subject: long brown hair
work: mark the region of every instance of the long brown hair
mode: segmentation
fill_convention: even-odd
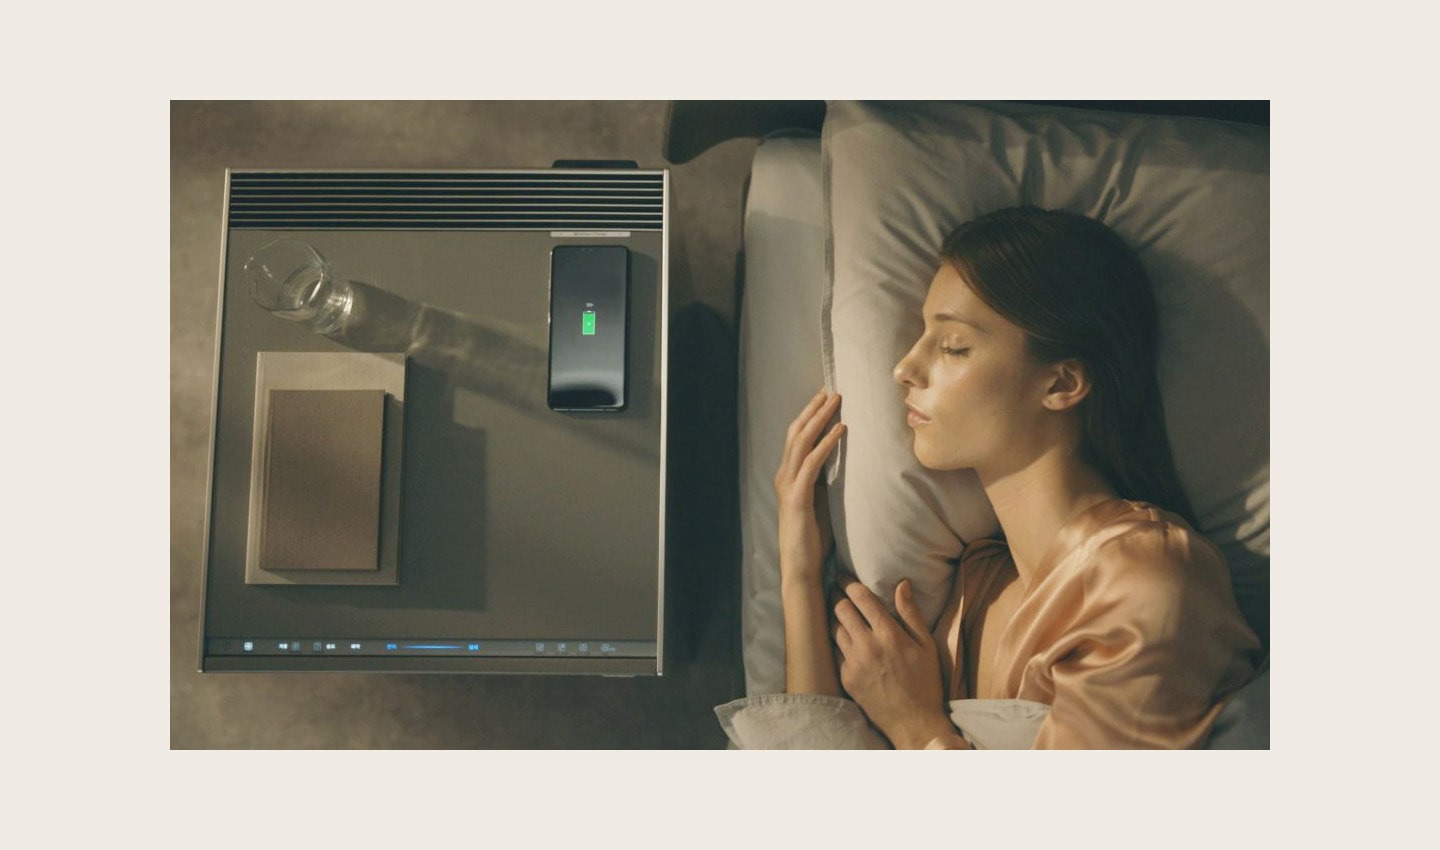
[[[1123,498],[1145,501],[1178,514],[1195,527],[1198,522],[1176,472],[1167,433],[1156,371],[1158,316],[1152,285],[1133,250],[1111,228],[1082,215],[1027,206],[999,210],[959,226],[943,242],[942,255],[987,305],[1026,333],[1029,353],[1045,364],[1072,357],[1083,363],[1093,386],[1080,408],[1083,424],[1081,448],[1084,456]]]

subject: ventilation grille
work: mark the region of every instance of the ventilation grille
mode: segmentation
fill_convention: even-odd
[[[234,172],[230,178],[229,227],[243,229],[333,229],[568,230],[661,230],[663,223],[663,173],[610,170],[583,171],[401,172],[338,173],[334,172]]]

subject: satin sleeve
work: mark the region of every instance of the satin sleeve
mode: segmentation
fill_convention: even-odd
[[[1190,530],[1165,522],[1141,523],[1101,544],[1071,582],[1070,598],[1056,601],[1071,613],[1050,651],[1030,661],[1047,667],[1052,709],[1036,736],[1034,748],[1189,748],[1203,746],[1226,693],[1240,687],[1253,673],[1251,654],[1259,644],[1236,608],[1225,562],[1213,545]]]

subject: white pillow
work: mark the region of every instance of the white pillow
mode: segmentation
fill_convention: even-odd
[[[739,451],[741,468],[742,596],[741,618],[747,695],[784,691],[784,622],[780,594],[777,499],[773,482],[783,451],[787,427],[823,383],[819,314],[825,278],[823,192],[818,138],[775,138],[764,141],[756,151],[747,193],[744,226],[744,284],[740,301]]]
[[[840,559],[887,601],[901,577],[912,577],[921,606],[933,621],[942,606],[963,542],[997,531],[996,521],[973,473],[926,471],[913,457],[900,386],[891,378],[893,367],[922,331],[920,312],[943,239],[955,226],[998,208],[1026,204],[1083,213],[1111,226],[1135,248],[1155,287],[1161,321],[1159,376],[1176,464],[1202,528],[1229,558],[1240,606],[1264,640],[1268,633],[1269,239],[1268,128],[1223,122],[1017,105],[934,103],[863,104],[829,103],[822,135],[832,278],[822,306],[822,350],[827,386],[841,394],[848,431],[829,476],[829,497]]]

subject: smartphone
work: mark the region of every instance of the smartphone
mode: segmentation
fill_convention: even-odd
[[[549,407],[557,411],[621,411],[627,404],[629,249],[621,245],[565,245],[553,247],[551,254],[550,290]]]

